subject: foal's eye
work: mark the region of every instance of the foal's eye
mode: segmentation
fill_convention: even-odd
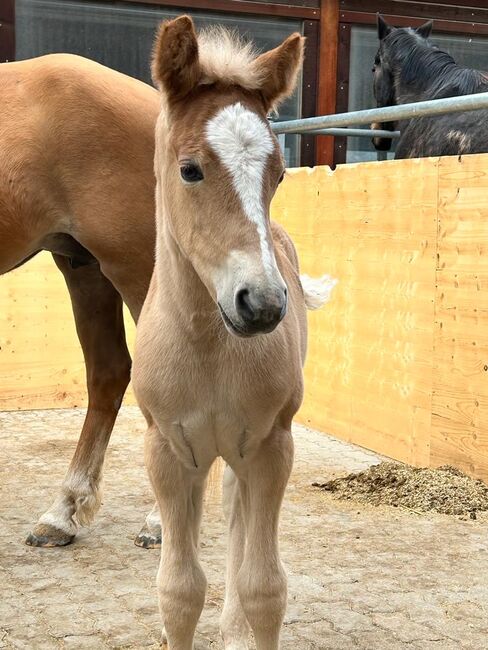
[[[198,165],[194,163],[184,163],[180,168],[180,173],[182,178],[185,182],[192,183],[197,182],[203,179],[203,175],[202,171]]]
[[[279,184],[283,181],[285,175],[285,171],[283,171],[278,181],[278,185]]]

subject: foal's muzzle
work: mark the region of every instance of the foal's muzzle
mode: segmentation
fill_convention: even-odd
[[[287,305],[287,291],[286,287],[275,287],[265,290],[259,290],[245,285],[238,288],[234,297],[234,305],[239,321],[238,325],[241,335],[250,336],[257,334],[261,334],[268,333],[275,329],[286,313]]]

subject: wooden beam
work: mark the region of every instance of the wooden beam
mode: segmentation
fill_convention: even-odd
[[[13,61],[15,58],[15,0],[0,0],[0,62]]]
[[[336,87],[339,20],[339,0],[321,0],[320,29],[319,49],[318,84],[317,115],[324,115],[334,113],[336,108]],[[321,136],[316,138],[316,159],[318,165],[332,165],[334,161],[334,138]]]
[[[427,3],[416,0],[400,0],[396,2],[389,0],[340,0],[341,11],[361,12],[372,14],[380,13],[385,15],[404,16],[411,16],[420,20],[435,19],[450,21],[472,23],[488,23],[488,8],[486,0],[478,6],[468,6],[468,3],[461,4],[460,0],[448,5],[444,2],[440,3]]]
[[[242,13],[308,19],[318,19],[320,15],[320,8],[308,7],[300,5],[279,4],[259,2],[251,0],[130,0],[133,3],[156,5],[163,9],[166,7],[177,7],[182,13],[196,9],[237,14]],[[112,3],[116,0],[102,0],[106,2]],[[129,0],[123,0],[125,2],[129,2]]]
[[[303,68],[302,87],[302,96],[301,117],[312,117],[316,115],[317,99],[318,66],[319,56],[319,21],[313,20],[311,21],[304,21],[303,29],[303,33],[306,38],[306,50]],[[300,166],[308,166],[313,167],[316,163],[316,138],[313,136],[302,135],[300,139]]]
[[[488,23],[463,22],[459,21],[441,20],[434,18],[434,28],[435,32],[442,32],[479,35],[483,36],[488,34]],[[356,24],[376,24],[376,14],[357,11],[340,11],[340,20],[343,23]],[[389,14],[382,14],[387,22],[399,27],[415,27],[425,22],[425,20],[407,16],[400,16]]]
[[[0,0],[0,21],[9,23],[14,24],[15,18],[15,0]]]

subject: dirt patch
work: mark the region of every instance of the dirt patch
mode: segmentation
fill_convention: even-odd
[[[392,462],[383,462],[358,473],[352,473],[344,477],[313,485],[332,493],[336,498],[350,500],[377,505],[387,505],[406,508],[421,512],[433,511],[443,514],[469,516],[476,520],[476,511],[488,511],[488,485],[479,480],[472,479],[456,468],[447,465],[436,469],[417,468]]]

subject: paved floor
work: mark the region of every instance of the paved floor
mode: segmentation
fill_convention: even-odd
[[[488,522],[464,521],[439,515],[419,515],[404,511],[339,502],[311,487],[312,482],[377,463],[378,456],[297,426],[295,471],[286,497],[282,521],[282,548],[289,575],[289,606],[283,634],[282,649],[358,650],[488,649]],[[125,408],[118,422],[106,463],[104,503],[94,526],[81,532],[74,545],[61,549],[35,549],[22,544],[27,531],[51,499],[63,476],[80,429],[83,413],[79,411],[0,413],[0,648],[48,649],[53,648],[157,648],[160,634],[154,583],[159,553],[136,548],[132,542],[152,502],[142,464],[142,418],[136,409]],[[198,630],[196,649],[222,648],[217,627],[223,592],[224,530],[216,482],[210,486],[203,528],[202,556],[209,583],[206,606]]]

